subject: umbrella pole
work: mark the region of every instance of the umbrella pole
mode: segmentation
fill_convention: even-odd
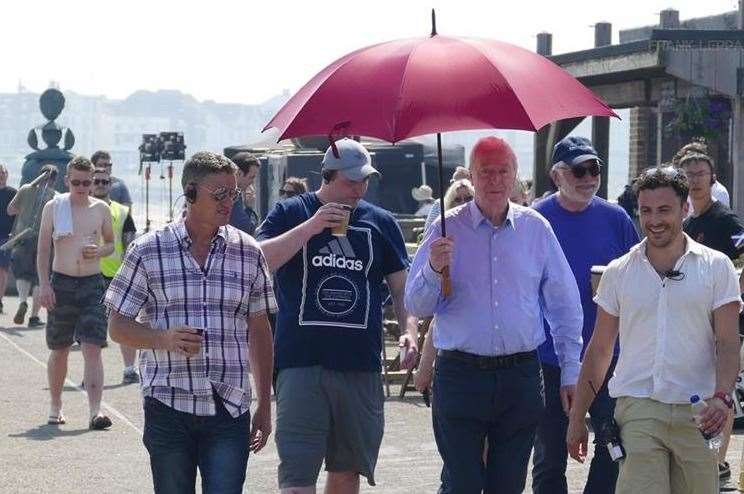
[[[443,168],[443,162],[441,138],[441,133],[437,133],[438,170],[440,189],[440,212],[442,237],[446,237],[445,211],[444,206],[444,198],[445,192]],[[451,295],[452,291],[451,281],[449,271],[449,266],[445,266],[442,271],[442,294],[444,298],[446,298]]]

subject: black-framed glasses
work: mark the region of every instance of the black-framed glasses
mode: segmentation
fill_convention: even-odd
[[[205,189],[210,192],[211,197],[217,202],[221,202],[228,198],[233,202],[240,194],[240,190],[237,188],[231,190],[225,187],[219,187],[215,189],[212,189],[204,185],[200,185]]]
[[[684,170],[683,170],[685,175],[688,179],[689,181],[706,178],[711,175],[711,171],[691,172]]]
[[[70,180],[70,184],[75,187],[78,187],[82,185],[83,187],[87,187],[91,186],[92,182],[91,180],[82,180],[73,179],[75,180]]]
[[[281,188],[279,191],[279,194],[281,197],[290,198],[295,196],[298,195],[296,191]]]
[[[111,182],[111,180],[109,179],[94,179],[93,182],[94,185],[109,185]]]
[[[601,166],[598,160],[592,160],[588,166],[581,165],[569,167],[571,172],[575,178],[580,179],[586,176],[588,172],[592,177],[596,177],[600,175],[601,171]]]

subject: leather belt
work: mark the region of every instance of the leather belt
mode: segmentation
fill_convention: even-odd
[[[496,356],[483,356],[455,350],[438,350],[437,355],[442,358],[460,361],[474,366],[480,369],[499,369],[512,367],[517,364],[523,362],[537,359],[537,351],[522,352],[508,355]]]

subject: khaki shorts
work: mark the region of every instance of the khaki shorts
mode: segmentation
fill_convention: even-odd
[[[626,458],[621,461],[615,494],[636,494],[641,493],[664,494],[706,494],[719,492],[717,460],[714,451],[710,450],[693,421],[690,404],[667,404],[646,398],[618,397],[615,410],[615,418],[620,428],[621,439],[626,452]]]
[[[280,459],[278,478],[280,488],[315,486],[324,459],[326,464],[326,470],[332,472],[356,472],[366,477],[370,485],[374,485],[374,471],[383,435],[384,423],[384,398],[380,372],[333,371],[314,366],[279,370],[277,384],[277,425],[275,438]]]

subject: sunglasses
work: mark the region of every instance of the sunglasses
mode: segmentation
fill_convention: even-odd
[[[473,200],[473,196],[472,195],[469,195],[465,196],[457,196],[453,199],[453,203],[456,204],[463,204],[469,202]]]
[[[94,179],[93,182],[94,185],[109,185],[111,182],[111,180],[109,179]]]
[[[74,179],[76,180],[70,180],[70,184],[75,187],[78,187],[82,185],[83,187],[87,187],[91,186],[92,182],[91,180],[78,180]]]
[[[217,202],[221,202],[228,198],[233,202],[240,194],[240,190],[237,188],[230,190],[224,187],[220,187],[216,189],[210,189],[209,187],[202,185],[202,187],[209,191],[212,198]]]
[[[575,166],[569,167],[571,172],[575,178],[580,179],[586,176],[587,172],[593,177],[597,177],[601,172],[601,166],[597,160],[592,160],[590,166]]]
[[[293,197],[297,195],[297,194],[298,193],[293,190],[279,189],[279,194],[280,196],[289,198]]]

